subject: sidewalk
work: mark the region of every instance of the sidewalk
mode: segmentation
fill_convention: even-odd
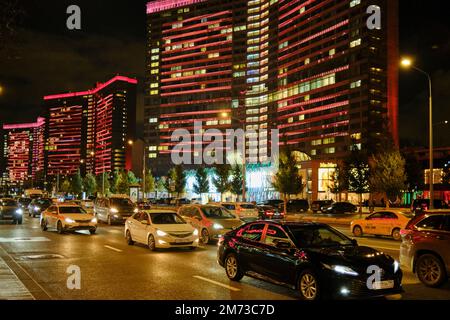
[[[5,262],[0,256],[0,300],[34,300],[33,296],[30,292],[23,284]]]

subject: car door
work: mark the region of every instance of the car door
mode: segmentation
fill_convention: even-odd
[[[56,206],[50,206],[45,212],[44,216],[47,222],[48,226],[48,227],[55,228],[56,228],[57,223],[58,219],[58,210]]]
[[[378,234],[377,226],[379,222],[380,218],[381,220],[383,216],[383,213],[382,212],[378,212],[376,213],[375,213],[366,218],[365,225],[363,231],[363,232],[367,234],[371,234],[375,235]]]
[[[439,241],[440,241],[442,249],[442,258],[444,259],[444,263],[446,267],[447,271],[450,271],[450,215],[447,214],[445,217],[445,221],[442,228],[442,234]]]
[[[386,211],[383,216],[383,220],[381,221],[382,225],[380,227],[382,234],[380,235],[391,236],[392,232],[395,228],[399,228],[399,219],[397,215],[393,212]]]
[[[139,219],[136,224],[136,230],[139,240],[140,238],[139,242],[146,244],[148,243],[148,239],[147,235],[150,228],[150,220],[148,214],[144,212],[143,212],[139,214]]]
[[[281,248],[277,248],[277,241],[286,241],[291,243],[292,248],[296,248],[294,244],[286,233],[280,227],[269,224],[264,234],[262,241],[262,250],[263,252],[258,260],[261,265],[260,267],[263,273],[270,278],[278,282],[289,284],[295,283],[296,258],[291,254],[292,249]]]
[[[265,269],[268,268],[264,266],[264,259],[263,255],[265,254],[264,247],[261,241],[263,237],[264,232],[266,228],[267,224],[263,223],[255,223],[250,225],[243,230],[241,234],[241,242],[239,248],[239,257],[240,261],[243,265],[246,270],[258,273],[258,274],[265,275]]]

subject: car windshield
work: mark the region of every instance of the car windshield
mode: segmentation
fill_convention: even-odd
[[[31,201],[31,199],[25,198],[26,199],[23,198],[18,200],[20,201],[19,202],[23,204],[29,204]]]
[[[77,206],[69,206],[65,207],[59,207],[59,213],[62,214],[84,214],[88,213],[82,208]]]
[[[37,199],[36,204],[45,206],[48,205],[48,206],[52,204],[52,200],[48,199],[40,199],[42,200],[38,200]]]
[[[2,206],[15,206],[17,205],[16,201],[12,200],[8,200],[10,199],[6,200],[2,200],[1,203]]]
[[[225,209],[226,208],[216,207],[203,207],[201,209],[203,213],[207,218],[218,219],[228,219],[235,218],[232,214],[232,213]]]
[[[289,228],[294,238],[295,243],[299,247],[307,248],[328,247],[349,246],[354,244],[351,239],[331,229],[324,226],[291,226]]]
[[[240,204],[241,208],[246,209],[255,209],[255,205],[251,204],[241,204],[241,206]]]
[[[125,198],[112,198],[110,199],[110,203],[112,206],[119,207],[129,207],[134,206],[133,202],[129,199]]]
[[[152,213],[150,214],[153,225],[154,224],[164,225],[177,224],[186,224],[186,222],[179,216],[175,213]]]

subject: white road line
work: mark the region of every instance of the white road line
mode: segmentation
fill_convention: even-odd
[[[240,289],[226,285],[216,281],[199,276],[193,276],[194,278],[211,283],[228,289],[236,292],[241,291]]]
[[[124,252],[121,250],[116,248],[106,245],[104,247],[111,250],[118,252]]]
[[[47,242],[51,241],[50,239],[43,237],[20,237],[6,238],[2,237],[1,239],[0,237],[0,243],[20,242]]]

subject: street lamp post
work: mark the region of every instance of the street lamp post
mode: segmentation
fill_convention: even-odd
[[[246,129],[245,126],[246,122],[245,121],[235,117],[228,113],[222,113],[221,116],[223,118],[229,118],[238,122],[242,125],[242,129],[244,133],[242,151],[242,165],[243,169],[242,170],[243,174],[242,185],[242,190],[243,188],[242,194],[243,202],[247,201],[246,200],[246,163],[247,165],[246,158],[246,137],[245,133]]]
[[[401,60],[401,65],[406,68],[410,68],[415,70],[421,73],[427,77],[429,86],[429,158],[430,176],[429,180],[430,188],[430,210],[434,209],[434,156],[433,133],[433,106],[432,83],[432,79],[430,74],[423,70],[413,65],[413,60],[406,58]]]

